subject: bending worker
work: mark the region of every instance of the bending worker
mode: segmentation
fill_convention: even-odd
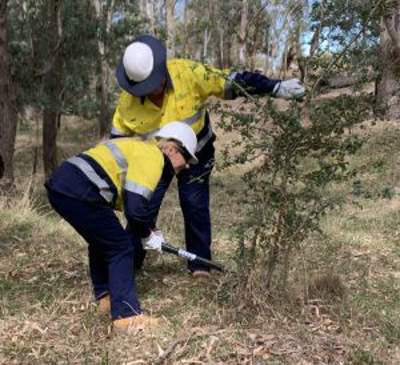
[[[164,167],[168,165],[168,170],[178,173],[188,167],[190,163],[197,163],[196,150],[197,142],[195,134],[191,128],[184,123],[173,122],[161,128],[154,136],[156,138],[146,142],[131,138],[123,138],[104,142],[62,163],[46,183],[49,200],[52,206],[88,243],[90,275],[96,299],[99,303],[99,311],[104,312],[110,309],[114,327],[124,330],[131,326],[136,327],[151,325],[155,320],[142,314],[135,286],[134,269],[135,256],[142,246],[146,249],[154,249],[160,251],[163,239],[151,230],[151,218],[148,207],[150,199],[161,177]],[[129,224],[130,232],[123,229],[113,209],[123,210]]]
[[[215,136],[212,129],[208,113],[203,105],[211,95],[225,99],[232,99],[239,95],[238,88],[233,87],[235,82],[251,94],[268,95],[289,99],[304,96],[304,88],[297,79],[283,81],[270,79],[259,73],[244,72],[240,73],[231,73],[212,68],[188,60],[174,59],[167,61],[165,47],[160,41],[147,34],[139,37],[127,47],[116,72],[118,83],[122,89],[113,119],[112,137],[136,135],[145,139],[151,137],[161,128],[174,120],[179,120],[192,128],[197,135],[198,143],[196,153],[199,163],[180,173],[177,177],[180,203],[184,217],[186,246],[188,251],[207,259],[211,259],[211,227],[209,205],[209,177],[214,165],[214,144]],[[162,200],[174,175],[167,165],[149,206],[154,228]],[[189,263],[189,270],[196,276],[208,276],[208,268],[196,263]]]

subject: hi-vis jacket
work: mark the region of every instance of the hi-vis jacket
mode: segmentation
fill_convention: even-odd
[[[167,62],[169,77],[163,104],[160,109],[147,98],[136,97],[124,91],[121,92],[119,100],[113,119],[112,136],[136,135],[145,139],[150,137],[161,127],[173,121],[179,121],[184,122],[192,127],[198,138],[197,151],[201,150],[204,145],[214,136],[210,125],[206,125],[205,110],[204,104],[211,95],[221,98],[231,99],[231,84],[227,73],[192,61],[180,59],[174,59]]]
[[[150,220],[148,210],[148,202],[160,179],[164,166],[164,156],[154,140],[145,142],[132,138],[119,138],[104,142],[82,153],[67,160],[55,171],[46,185],[50,189],[71,197],[94,203],[107,205],[115,209],[124,211],[130,225],[135,228],[141,237],[147,237],[150,233]]]

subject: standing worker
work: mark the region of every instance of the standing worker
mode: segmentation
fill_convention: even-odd
[[[288,99],[302,97],[305,89],[297,79],[283,81],[270,79],[259,73],[244,72],[240,73],[229,73],[188,60],[178,59],[167,60],[165,47],[160,41],[150,35],[141,35],[127,47],[116,72],[118,83],[122,89],[113,119],[112,137],[117,137],[134,135],[147,139],[156,133],[161,128],[174,120],[179,120],[192,128],[197,136],[198,143],[196,153],[199,163],[177,175],[180,204],[182,209],[185,227],[185,238],[187,250],[206,259],[211,259],[211,226],[209,206],[209,179],[214,163],[214,145],[215,135],[212,129],[208,113],[203,105],[211,95],[225,99],[233,99],[240,95],[233,84],[237,83],[250,94],[269,95]],[[149,205],[154,227],[162,200],[174,175],[171,170],[165,167],[162,177]],[[189,263],[189,270],[197,277],[209,276],[208,268],[196,263]]]
[[[88,247],[90,274],[95,297],[99,304],[99,312],[110,312],[114,328],[124,330],[133,327],[151,326],[156,320],[142,313],[136,291],[134,275],[135,254],[142,248],[160,251],[164,239],[151,229],[151,219],[148,208],[149,200],[159,181],[165,165],[170,170],[178,173],[188,167],[190,163],[198,163],[195,154],[197,144],[196,135],[190,127],[181,122],[172,122],[160,129],[150,141],[142,141],[132,138],[122,138],[101,143],[97,146],[67,160],[57,169],[46,183],[49,200],[52,206],[88,243]],[[130,226],[130,233],[122,227],[113,209],[123,210]]]

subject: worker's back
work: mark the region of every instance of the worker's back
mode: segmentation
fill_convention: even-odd
[[[146,142],[133,138],[119,138],[103,142],[88,150],[67,160],[59,170],[55,172],[47,184],[54,190],[75,198],[93,201],[97,192],[107,203],[120,210],[122,209],[124,190],[138,194],[148,199],[154,190],[160,178],[164,165],[164,157],[157,145],[155,140]]]

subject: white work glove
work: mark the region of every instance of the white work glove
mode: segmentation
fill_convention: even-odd
[[[161,238],[164,243],[165,241],[162,231],[158,229],[154,229],[153,232],[155,234]]]
[[[145,250],[155,250],[159,252],[160,254],[162,251],[162,243],[164,243],[164,239],[162,235],[161,231],[156,231],[161,233],[159,234],[155,233],[155,232],[151,232],[151,233],[147,238],[143,238],[142,241],[142,245]]]
[[[279,98],[290,99],[295,99],[303,97],[305,93],[305,89],[304,87],[298,79],[290,79],[288,80],[279,82],[274,88],[273,93],[274,96]]]

